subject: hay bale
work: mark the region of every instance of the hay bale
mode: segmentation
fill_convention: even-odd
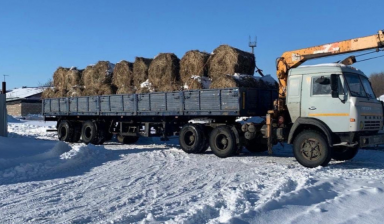
[[[185,82],[183,87],[185,91],[186,90],[190,90],[203,89],[209,89],[211,82],[211,81],[208,77],[192,76],[190,79]]]
[[[136,88],[140,88],[141,83],[145,82],[148,78],[148,70],[151,63],[153,59],[151,59],[140,57],[136,57],[135,61],[133,65],[133,84]]]
[[[73,67],[69,69],[65,75],[65,79],[66,87],[67,90],[71,90],[71,88],[76,87],[74,88],[79,87],[83,85],[82,80],[82,74],[83,70],[79,70],[75,67]]]
[[[82,74],[82,83],[86,86],[91,86],[93,83],[92,79],[93,73],[93,69],[94,65],[91,65],[87,66],[84,70]]]
[[[222,45],[215,49],[209,59],[209,75],[212,79],[216,79],[218,77],[225,75],[233,75],[236,73],[242,74],[253,75],[255,68],[255,59],[252,53],[245,52],[227,45]]]
[[[152,61],[149,67],[148,74],[149,81],[153,86],[156,91],[167,91],[171,90],[173,91],[179,89],[181,85],[180,80],[179,70],[180,66],[180,61],[175,54],[171,53],[161,53]]]
[[[135,89],[131,86],[121,86],[123,87],[119,87],[116,92],[116,94],[131,94],[135,93]]]
[[[82,93],[83,96],[88,96],[105,95],[109,95],[116,94],[116,88],[114,85],[102,84],[95,84],[97,85],[85,86],[85,87]]]
[[[248,75],[243,75],[235,74],[234,76],[228,75],[223,76],[213,80],[210,86],[210,89],[225,88],[246,87],[251,88],[272,89],[277,89],[276,86],[276,81],[273,80],[274,79],[269,76],[265,77],[256,77]],[[272,80],[269,79],[270,77]]]
[[[124,60],[122,61],[121,61],[115,65],[113,72],[112,84],[116,86],[117,88],[121,89],[125,88],[126,89],[130,88],[133,84],[133,63],[128,62]]]
[[[107,85],[112,83],[113,71],[115,65],[107,61],[100,61],[93,65],[87,66],[85,70],[83,72],[83,82],[85,86],[99,85],[106,84],[108,84]]]
[[[210,54],[196,50],[192,50],[187,52],[186,53],[182,58],[180,62],[180,77],[182,82],[185,83],[190,80],[192,76],[198,76],[202,77],[204,76],[208,76],[208,59],[210,56]]]
[[[69,92],[65,89],[57,89],[59,90],[55,91],[55,93],[53,97],[54,98],[62,98],[67,97],[67,92]]]
[[[241,77],[237,76],[226,75],[221,77],[220,77],[213,80],[210,86],[210,89],[226,88],[245,87],[259,87],[259,81],[254,78],[253,76],[245,75]]]
[[[41,98],[43,99],[50,98],[54,98],[55,96],[55,92],[56,94],[55,88],[46,88],[42,93]]]
[[[136,93],[140,94],[141,93],[147,93],[154,92],[154,90],[151,83],[150,83],[148,79],[147,80],[143,82],[137,87],[135,87],[136,89]]]
[[[67,93],[67,97],[76,97],[83,96],[83,90],[82,86],[75,86],[71,87]]]
[[[67,68],[60,67],[54,72],[53,77],[53,83],[55,88],[58,89],[66,89],[67,87],[66,77],[67,73],[70,70]]]

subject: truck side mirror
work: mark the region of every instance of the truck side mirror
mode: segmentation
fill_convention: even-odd
[[[339,88],[338,90],[339,84],[339,75],[335,74],[331,74],[331,86],[332,94],[332,98],[339,98]]]

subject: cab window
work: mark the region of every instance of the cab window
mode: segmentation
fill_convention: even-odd
[[[330,76],[320,76],[316,77],[313,77],[312,80],[312,95],[330,95],[332,91],[331,92]],[[343,95],[344,93],[344,89],[341,82],[340,77],[339,78],[339,95]],[[330,81],[323,81],[324,79],[328,79]]]

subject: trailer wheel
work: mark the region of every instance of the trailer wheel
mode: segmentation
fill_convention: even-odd
[[[355,157],[358,152],[359,148],[358,146],[352,147],[347,147],[339,146],[337,147],[333,147],[333,152],[332,159],[339,161],[351,160],[351,159]]]
[[[235,155],[236,151],[237,151],[236,140],[235,136],[231,129],[231,127],[224,125],[226,126],[221,126],[217,127],[211,132],[210,137],[210,145],[211,149],[216,156],[223,158]]]
[[[132,144],[137,142],[139,138],[138,136],[127,136],[117,135],[117,139],[119,143],[126,144]]]
[[[74,128],[73,128],[71,123],[65,120],[61,121],[58,127],[58,137],[60,141],[71,142],[73,142],[74,132]]]
[[[297,135],[293,143],[293,150],[296,160],[302,165],[309,168],[313,168],[319,166],[327,166],[332,157],[332,150],[329,146],[327,142],[325,137],[320,133],[316,131],[312,130],[305,130]]]
[[[81,135],[82,141],[86,144],[88,144],[91,143],[96,145],[101,143],[98,142],[100,142],[98,138],[97,128],[95,123],[91,121],[87,121],[83,123],[82,128]]]
[[[206,136],[203,129],[200,125],[190,124],[185,124],[181,130],[179,137],[179,143],[183,151],[187,153],[200,153],[206,150]]]

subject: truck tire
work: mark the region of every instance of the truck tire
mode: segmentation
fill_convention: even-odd
[[[119,143],[126,144],[132,144],[137,142],[139,138],[138,136],[127,136],[117,135],[117,139]]]
[[[200,125],[196,124],[187,124],[185,125],[184,125],[180,132],[179,139],[179,143],[183,151],[187,153],[200,153],[206,150],[206,142],[207,142],[205,133],[203,129]]]
[[[332,158],[333,159],[337,161],[341,161],[350,160],[355,157],[358,152],[359,148],[358,146],[352,147],[347,147],[340,146],[336,147],[333,147],[333,151]]]
[[[68,121],[64,120],[60,122],[58,128],[58,137],[60,141],[71,142],[73,142],[74,134],[74,130],[73,125]]]
[[[101,141],[99,140],[97,127],[95,122],[89,121],[87,121],[83,123],[82,128],[81,135],[82,141],[86,144],[90,144],[88,143],[96,144],[94,145],[100,144]]]
[[[221,126],[214,128],[210,135],[210,141],[209,139],[211,149],[215,155],[221,158],[224,158],[232,156],[236,154],[237,150],[236,139],[234,134],[230,126],[224,125],[225,126]]]
[[[328,144],[324,135],[316,131],[312,130],[305,130],[298,134],[294,140],[293,145],[293,149],[294,155],[297,161],[302,165],[309,168],[312,168],[320,166],[326,166],[330,161],[332,157],[332,148]]]

